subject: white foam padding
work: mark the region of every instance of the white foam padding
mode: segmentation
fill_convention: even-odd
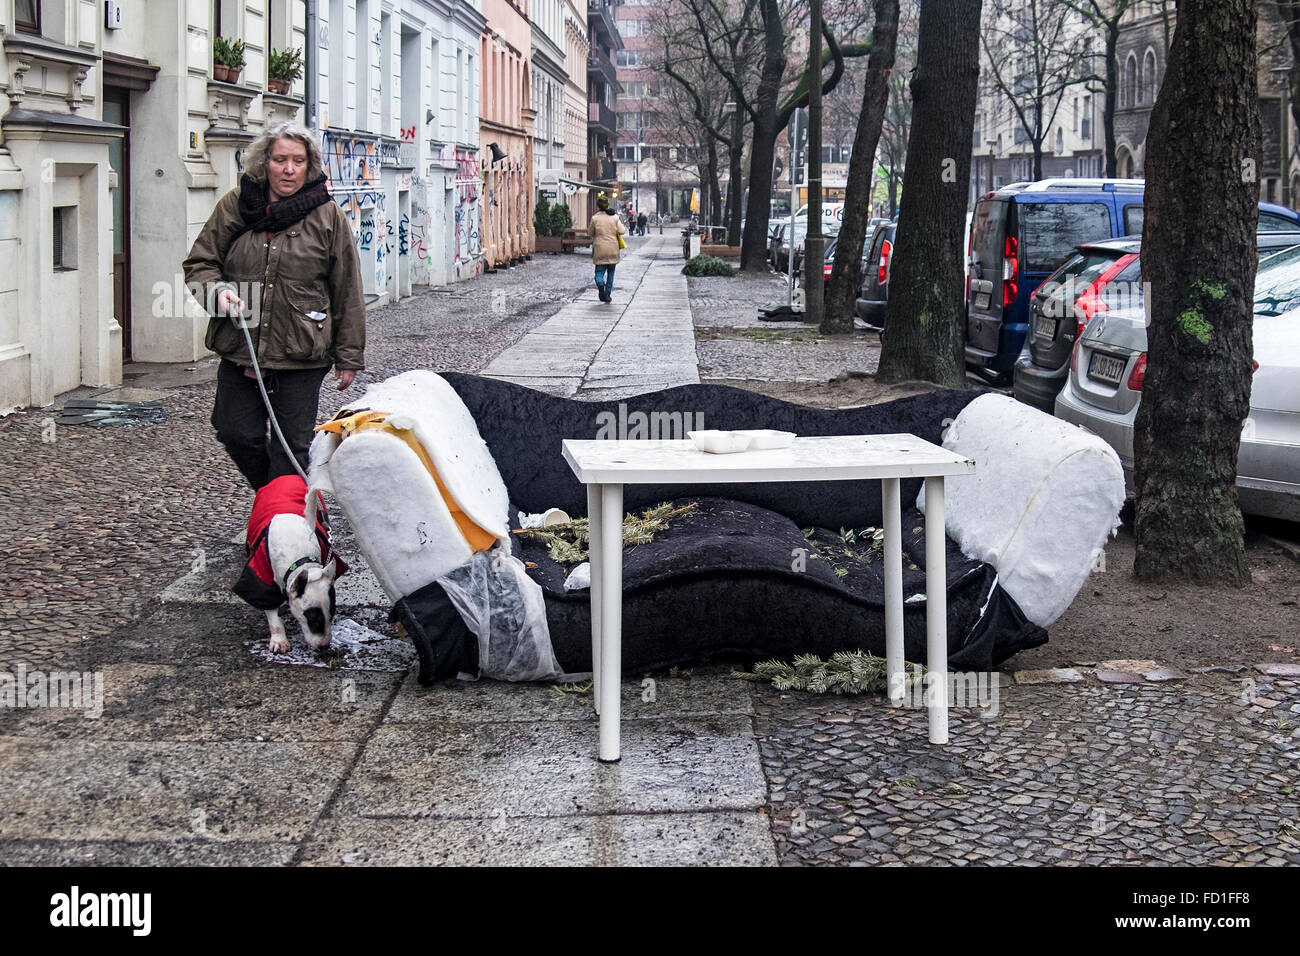
[[[358,544],[370,568],[391,601],[396,602],[470,559],[472,552],[443,501],[431,476],[411,449],[400,438],[381,431],[362,431],[344,439],[331,456],[329,470],[334,494],[352,526]]]
[[[343,438],[322,431],[311,444],[310,487],[333,493],[352,525],[360,548],[388,597],[395,602],[469,560],[472,554],[434,482],[414,451],[394,435],[371,429]],[[450,495],[473,522],[509,547],[508,491],[472,416],[456,392],[437,373],[416,369],[372,385],[347,411],[375,410],[389,413],[389,425],[411,430],[429,456]]]
[[[1098,436],[1003,395],[983,395],[970,403],[946,429],[943,446],[976,461],[975,474],[945,478],[945,529],[967,556],[990,563],[997,569],[999,582],[1032,622],[1046,628],[1064,612],[1086,580],[1108,536],[1117,528],[1125,491],[1122,467],[1115,451]],[[924,487],[917,506],[925,511]]]

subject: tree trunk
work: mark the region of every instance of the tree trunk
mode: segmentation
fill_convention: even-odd
[[[776,125],[781,82],[786,68],[785,36],[777,0],[762,0],[760,8],[764,25],[764,56],[760,79],[754,100],[753,130],[750,160],[749,192],[746,207],[746,227],[742,238],[741,271],[763,273],[767,272],[767,225],[769,217],[775,143],[780,131]]]
[[[1135,428],[1136,546],[1135,575],[1141,579],[1243,584],[1250,582],[1235,484],[1240,434],[1249,409],[1259,166],[1262,149],[1256,79],[1256,0],[1182,0],[1164,81],[1152,112],[1148,145],[1146,209],[1142,262],[1151,306],[1146,376]],[[1188,136],[1180,119],[1196,116],[1197,135]]]
[[[916,67],[911,82],[913,115],[903,179],[903,198],[891,271],[887,323],[877,378],[884,383],[918,379],[964,388],[964,290],[959,251],[968,193],[972,139],[979,67],[978,41],[982,0],[922,0]]]
[[[1104,91],[1103,121],[1105,149],[1105,177],[1114,179],[1117,175],[1117,146],[1115,128],[1115,117],[1119,70],[1117,56],[1117,47],[1119,35],[1118,22],[1106,24],[1106,81]]]
[[[720,186],[718,170],[717,142],[711,134],[707,140],[707,160],[706,171],[708,195],[707,208],[701,209],[702,223],[711,226],[717,223],[720,218]],[[709,236],[705,235],[705,242],[711,241]]]
[[[1033,144],[1033,181],[1038,181],[1043,178],[1042,167],[1042,161],[1043,153],[1041,141],[1035,140]]]
[[[734,245],[739,244],[741,239],[741,225],[744,196],[743,179],[743,147],[744,117],[738,106],[733,112],[733,120],[731,134],[732,145],[729,150],[729,211],[727,220],[728,242]]]
[[[825,333],[850,332],[853,328],[857,294],[861,281],[861,261],[866,225],[871,215],[870,203],[875,172],[875,156],[880,137],[889,94],[889,76],[894,64],[899,14],[899,0],[875,0],[872,48],[865,75],[862,106],[855,133],[847,176],[843,218],[836,249],[821,331]]]

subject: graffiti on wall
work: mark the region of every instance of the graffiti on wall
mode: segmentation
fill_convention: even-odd
[[[393,252],[389,237],[389,220],[387,212],[387,196],[379,182],[380,166],[377,143],[335,134],[327,130],[322,132],[322,160],[331,193],[350,221],[358,247],[364,275],[374,283],[366,282],[366,292],[377,292],[386,286],[388,279],[388,260]]]
[[[473,277],[483,270],[484,261],[481,240],[481,214],[479,166],[477,151],[458,147],[455,151],[456,169],[454,192],[455,273],[457,278]]]

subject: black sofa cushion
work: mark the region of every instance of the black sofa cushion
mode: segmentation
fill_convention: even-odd
[[[596,439],[603,423],[625,406],[624,419],[637,413],[689,413],[707,429],[771,428],[808,436],[911,433],[938,445],[944,428],[981,390],[943,390],[856,409],[828,410],[796,405],[742,389],[718,385],[685,385],[616,401],[588,402],[552,396],[512,383],[449,371],[441,374],[464,401],[494,457],[512,501],[530,514],[555,507],[575,516],[587,514],[586,490],[561,456],[563,439]],[[696,493],[719,494],[782,513],[800,526],[842,527],[881,524],[881,492],[879,480],[735,484],[692,487],[680,485],[627,485],[624,490],[625,510],[635,512],[663,501]],[[904,507],[915,501],[923,480],[906,478],[901,484]]]

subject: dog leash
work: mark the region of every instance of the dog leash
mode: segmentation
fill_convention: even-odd
[[[227,315],[233,321],[239,319],[238,324],[244,336],[249,353],[256,381],[273,429],[289,461],[297,473],[309,487],[309,499],[310,497],[310,483],[283,435],[265,387],[247,324],[242,319],[242,315],[227,308]]]

